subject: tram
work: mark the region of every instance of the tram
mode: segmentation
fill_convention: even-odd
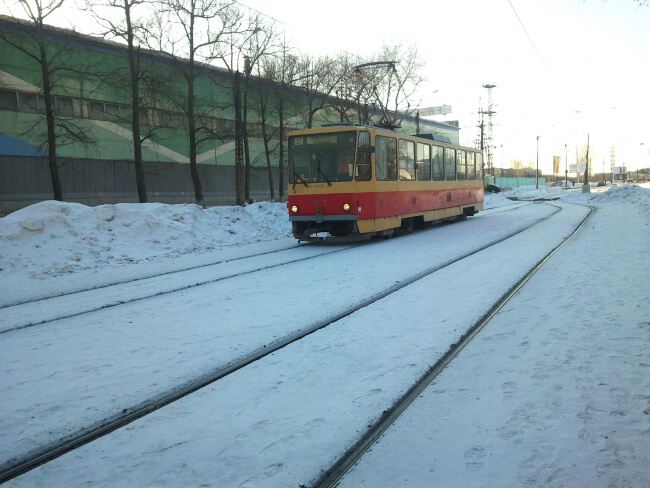
[[[294,236],[300,241],[360,239],[408,232],[425,223],[471,216],[483,209],[482,154],[478,150],[438,140],[432,135],[409,136],[389,129],[367,126],[338,125],[294,131],[288,135],[289,181],[287,206]]]

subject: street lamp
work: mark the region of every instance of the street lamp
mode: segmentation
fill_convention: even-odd
[[[591,135],[587,134],[587,144],[586,151],[585,166],[584,179],[582,189],[582,193],[590,193],[589,176],[589,139]]]
[[[539,188],[539,136],[540,138],[539,134],[536,138],[537,140],[537,150],[536,169],[536,190],[540,189]]]
[[[569,154],[566,147],[566,144],[564,144],[564,188],[568,188],[569,186]]]

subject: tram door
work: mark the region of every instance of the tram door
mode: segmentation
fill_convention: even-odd
[[[372,177],[371,156],[374,148],[370,144],[370,134],[366,131],[359,131],[356,155],[356,163],[354,173],[355,177],[355,181],[360,182],[370,181]]]

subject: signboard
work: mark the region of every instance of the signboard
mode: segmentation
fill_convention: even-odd
[[[560,156],[553,156],[553,174],[559,174],[560,170]]]
[[[584,173],[585,169],[585,164],[570,164],[569,167],[569,172],[575,173],[579,172],[580,173]]]
[[[613,167],[612,170],[612,174],[619,175],[623,175],[627,174],[627,168],[625,167]]]
[[[449,114],[453,111],[451,105],[442,105],[440,106],[430,107],[419,109],[419,116],[445,115]]]

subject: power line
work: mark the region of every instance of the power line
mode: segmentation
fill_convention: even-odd
[[[548,68],[544,60],[536,46],[532,38],[528,32],[524,24],[518,14],[511,0],[507,0],[514,13],[519,23],[527,37],[534,50],[543,66],[544,66],[544,69],[548,71]]]
[[[239,1],[235,0],[234,3],[236,3],[243,7],[247,8],[249,10],[257,13],[265,17],[281,24],[285,26],[287,25],[286,23],[276,18],[249,6]]]

